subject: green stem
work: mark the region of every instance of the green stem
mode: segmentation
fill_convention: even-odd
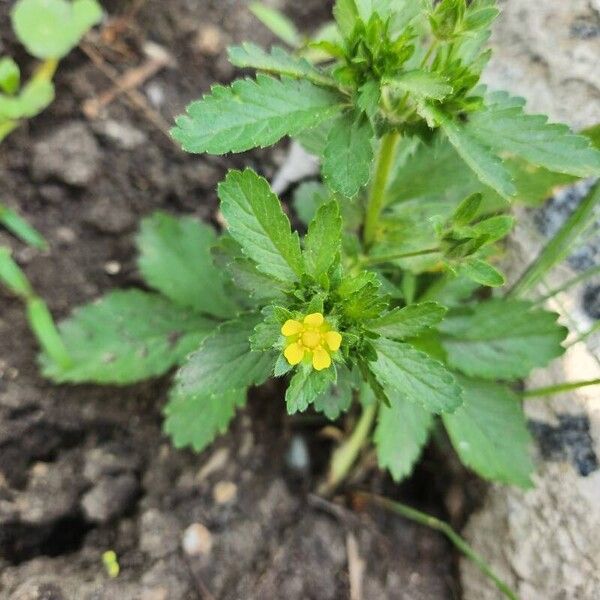
[[[367,205],[363,235],[364,244],[367,249],[371,246],[375,240],[379,223],[379,218],[383,207],[385,196],[390,174],[394,163],[398,143],[400,136],[398,132],[391,132],[384,135],[381,140],[376,165],[375,173],[369,196]]]
[[[591,380],[569,383],[564,383],[546,387],[527,390],[522,393],[522,398],[533,398],[553,396],[557,394],[591,386],[600,385],[600,379]]]
[[[38,231],[36,230],[15,212],[0,202],[0,223],[14,235],[26,243],[38,249],[43,250],[47,249],[48,244]]]
[[[369,501],[412,521],[440,532],[446,536],[455,547],[459,550],[476,565],[485,576],[487,576],[506,597],[512,600],[518,600],[517,594],[501,579],[494,573],[483,557],[476,552],[468,543],[467,541],[454,531],[450,525],[444,521],[415,509],[402,503],[394,501],[384,497],[366,493],[359,493],[357,496]]]
[[[544,248],[537,259],[525,272],[506,296],[513,297],[518,297],[522,296],[536,286],[553,267],[567,258],[574,244],[580,236],[590,225],[592,216],[596,207],[600,202],[600,182],[595,184],[591,191],[582,201],[563,226]]]
[[[551,290],[541,297],[535,300],[536,303],[540,304],[545,302],[551,298],[596,275],[600,274],[600,265],[589,268],[589,269],[570,279],[563,284]]]
[[[318,488],[318,494],[326,496],[331,495],[346,477],[356,460],[368,437],[378,410],[378,401],[364,408],[360,418],[349,437],[335,450],[331,458],[329,470],[326,481]]]
[[[600,321],[598,321],[586,331],[581,333],[572,341],[567,344],[565,348],[569,348],[576,344],[584,341],[599,330],[600,330]]]
[[[422,256],[441,252],[440,248],[429,249],[405,253],[400,253],[388,255],[364,257],[362,260],[362,264],[367,265],[375,265],[402,259]]]

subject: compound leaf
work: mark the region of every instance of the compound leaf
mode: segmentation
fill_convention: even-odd
[[[373,157],[373,140],[374,134],[372,126],[369,120],[363,116],[356,118],[353,114],[349,113],[336,120],[328,135],[323,160],[323,177],[332,190],[350,198],[354,197],[362,187],[368,183],[370,175],[370,169]]]
[[[340,253],[341,247],[342,220],[340,215],[338,203],[334,200],[320,207],[310,225],[305,239],[304,258],[306,272],[317,280],[327,273]]]
[[[484,478],[526,488],[531,486],[531,475],[534,469],[528,450],[531,441],[521,403],[519,397],[504,386],[489,382],[475,380],[461,377],[459,381],[464,391],[464,404],[455,413],[443,415],[443,420],[453,445],[463,463],[471,468]]]
[[[425,302],[417,304],[412,304],[402,308],[397,308],[368,323],[368,328],[385,337],[396,339],[404,339],[417,336],[442,321],[447,311],[445,307],[435,302]]]
[[[163,374],[199,345],[202,340],[215,329],[217,323],[174,304],[161,296],[137,290],[112,292],[98,301],[77,309],[70,318],[60,324],[59,331],[72,362],[70,368],[62,369],[45,354],[41,356],[44,375],[57,382],[91,382],[107,384],[127,384]]]
[[[381,386],[391,403],[396,399],[408,400],[417,403],[429,411],[435,413],[452,412],[462,404],[461,389],[450,372],[441,364],[408,344],[389,340],[385,338],[379,338],[373,342],[377,355],[377,360],[369,363],[370,369]]]
[[[447,360],[449,365],[469,376],[490,379],[512,380],[527,376],[533,368],[544,366],[553,359],[561,355],[564,350],[561,343],[566,336],[567,330],[556,323],[557,315],[548,311],[532,308],[532,304],[526,301],[496,299],[481,303],[470,309],[447,316],[439,327],[444,336],[442,342],[447,354]]]
[[[488,103],[484,110],[475,112],[471,115],[465,128],[466,132],[481,143],[489,146],[498,153],[507,152],[521,157],[534,165],[540,166],[555,172],[583,177],[600,175],[600,151],[593,148],[588,138],[575,134],[564,124],[549,123],[547,117],[542,115],[530,115],[523,112],[524,100],[520,98],[512,98],[505,92],[496,92],[488,96]]]
[[[221,210],[228,223],[229,233],[240,245],[247,256],[256,262],[258,270],[284,281],[294,281],[304,273],[304,267],[298,234],[292,233],[288,217],[284,214],[279,199],[272,191],[267,181],[251,170],[242,171],[230,171],[224,181],[218,185],[218,193],[221,203]]]
[[[410,474],[429,436],[429,432],[433,422],[432,414],[418,405],[403,398],[389,398],[391,406],[381,405],[378,414],[378,422],[374,434],[374,440],[376,447],[378,460],[380,467],[388,469],[395,481],[399,481]]]
[[[223,394],[261,384],[272,374],[274,361],[273,352],[252,352],[249,340],[256,326],[262,319],[260,315],[249,314],[223,324],[204,340],[198,349],[188,357],[185,363],[177,373],[174,394],[179,398],[190,396],[210,396]]]
[[[272,47],[269,53],[253,43],[246,42],[239,46],[227,48],[230,62],[235,66],[242,68],[251,68],[268,73],[286,76],[299,79],[307,79],[318,85],[329,86],[333,84],[332,80],[323,74],[304,58],[296,57],[278,47]]]
[[[225,290],[225,279],[223,273],[213,265],[211,249],[216,240],[216,235],[211,227],[188,217],[176,218],[164,213],[158,212],[143,220],[137,242],[140,253],[138,264],[142,275],[149,285],[159,291],[176,303],[216,317],[227,318],[236,314],[237,307]]]
[[[246,389],[239,389],[230,391],[219,395],[189,394],[180,395],[172,393],[168,402],[164,409],[165,419],[163,427],[165,432],[170,436],[176,449],[191,446],[195,451],[200,452],[212,442],[216,436],[226,432],[237,408],[243,406],[246,401]]]
[[[176,126],[171,133],[185,151],[196,153],[224,154],[228,152],[241,152],[252,148],[272,145],[286,135],[294,136],[307,129],[313,128],[326,121],[341,110],[341,100],[337,94],[318,87],[306,80],[297,80],[288,78],[278,79],[260,73],[255,80],[249,79],[237,80],[230,87],[214,86],[210,94],[188,106],[187,114],[176,118]]]

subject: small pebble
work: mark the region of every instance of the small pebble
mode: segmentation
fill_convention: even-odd
[[[122,265],[117,261],[107,261],[109,262],[105,263],[104,268],[105,272],[109,275],[116,275],[120,273],[122,268]]]
[[[310,463],[310,459],[308,449],[305,441],[303,437],[296,434],[291,440],[289,448],[285,458],[288,467],[293,470],[302,473],[308,470]]]
[[[182,540],[182,546],[185,553],[189,556],[205,556],[211,553],[213,542],[213,537],[210,531],[205,526],[200,523],[194,523],[185,530]]]
[[[228,481],[221,481],[216,484],[213,489],[213,498],[217,504],[226,504],[232,502],[236,498],[237,494],[237,486],[235,483]]]
[[[217,56],[224,49],[224,43],[222,31],[217,26],[210,24],[208,24],[201,27],[196,36],[193,43],[194,49],[202,54],[210,56]]]

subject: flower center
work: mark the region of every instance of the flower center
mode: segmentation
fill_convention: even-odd
[[[314,331],[305,331],[302,335],[302,343],[307,347],[311,349],[315,348],[322,343],[322,337],[321,333]]]

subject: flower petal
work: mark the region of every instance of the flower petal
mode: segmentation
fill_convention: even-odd
[[[296,343],[291,343],[284,351],[284,355],[287,360],[289,364],[293,366],[298,364],[303,360],[305,350],[300,344]]]
[[[328,352],[321,346],[320,346],[313,350],[313,354],[312,361],[314,369],[318,371],[328,368],[332,362],[331,358]]]
[[[298,334],[303,330],[302,324],[298,321],[289,319],[285,322],[281,329],[282,335],[286,336],[290,336]]]
[[[318,327],[322,325],[324,321],[324,316],[320,313],[313,313],[306,316],[303,321],[305,325],[312,327]]]
[[[330,331],[325,334],[325,338],[327,345],[332,352],[339,350],[342,340],[341,334],[335,331]]]

